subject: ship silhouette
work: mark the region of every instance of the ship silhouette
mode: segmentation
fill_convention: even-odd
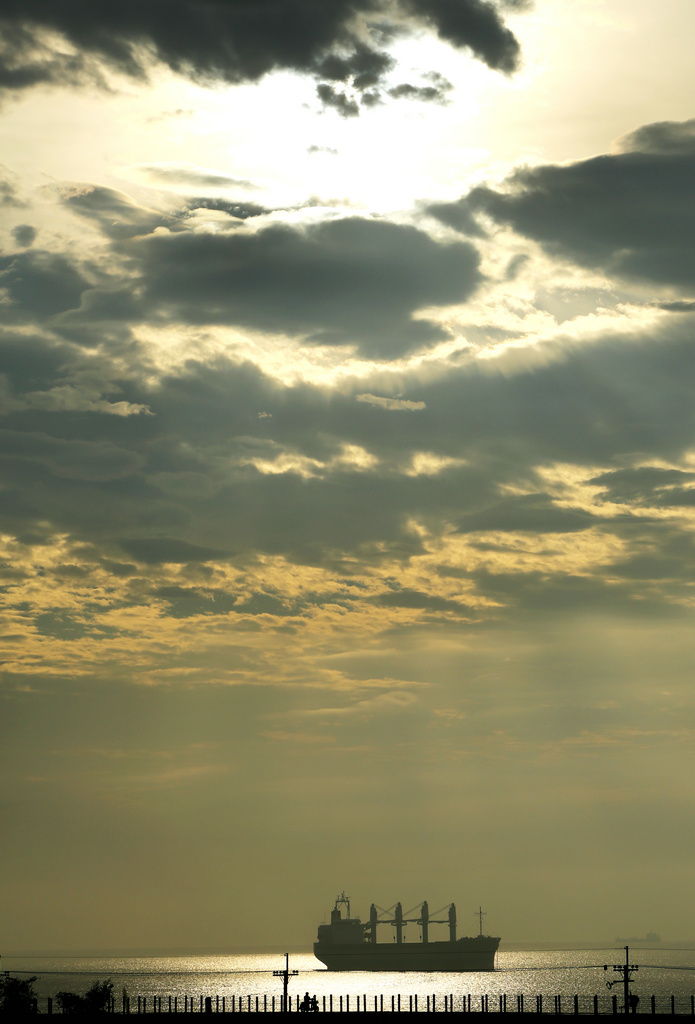
[[[482,922],[483,912],[479,910],[480,922],[480,935],[457,938],[456,908],[452,902],[448,907],[446,919],[437,919],[438,911],[431,917],[426,900],[420,905],[417,917],[409,917],[410,911],[404,914],[400,902],[386,911],[372,904],[370,908],[369,922],[363,924],[360,918],[350,916],[350,898],[342,892],[336,899],[329,924],[319,925],[317,940],[314,945],[314,955],[332,971],[443,972],[492,971],[495,965],[495,955],[500,943],[500,937],[482,935]],[[429,927],[433,924],[444,924],[449,926],[449,939],[445,941],[429,941]],[[404,926],[413,923],[421,927],[421,942],[404,942]],[[396,928],[391,942],[377,942],[377,930],[380,925]]]

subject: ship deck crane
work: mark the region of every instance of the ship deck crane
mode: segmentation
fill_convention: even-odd
[[[429,924],[445,924],[449,926],[449,942],[456,942],[456,909],[453,903],[449,904],[447,918],[443,919],[430,915],[427,900],[421,904],[417,904],[404,914],[400,902],[385,910],[371,903],[369,924],[365,928],[371,943],[377,943],[377,924],[389,924],[396,928],[396,943],[400,945],[403,941],[403,928],[410,923],[414,923],[422,927],[422,940],[424,945],[429,942]],[[420,914],[415,917],[408,916],[419,908]],[[446,909],[446,905],[436,911],[435,916]],[[394,916],[388,917],[379,915],[390,915],[393,910]]]

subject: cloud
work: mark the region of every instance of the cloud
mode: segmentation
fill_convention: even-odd
[[[273,211],[259,204],[242,201],[235,201],[212,197],[197,197],[188,201],[186,205],[186,210],[192,212],[200,209],[211,210],[225,213],[234,218],[242,220],[260,216]]]
[[[484,0],[336,0],[318,4],[311,0],[257,0],[252,5],[240,0],[171,0],[164,18],[158,0],[141,0],[136,6],[124,0],[113,0],[107,6],[56,0],[48,5],[39,0],[5,3],[0,17],[5,43],[0,62],[0,85],[13,90],[47,82],[74,84],[97,76],[99,63],[135,77],[145,77],[154,59],[198,81],[220,80],[232,83],[257,80],[275,69],[289,69],[313,75],[326,82],[340,81],[359,91],[377,84],[393,64],[392,57],[364,41],[371,34],[381,37],[429,28],[454,47],[468,50],[490,67],[508,73],[519,65],[519,43],[503,22],[499,7]]]
[[[37,234],[36,228],[28,224],[16,225],[12,230],[12,235],[19,246],[24,248],[32,246]]]
[[[360,402],[364,402],[387,409],[396,410],[416,411],[426,408],[426,404],[423,402],[380,396],[376,396],[369,393],[356,395],[356,400]]]
[[[317,86],[317,94],[325,107],[330,107],[336,110],[341,116],[345,118],[358,116],[360,108],[358,103],[353,99],[346,96],[344,92],[335,88],[331,85],[326,83],[319,83]]]
[[[229,553],[221,550],[208,547],[169,537],[149,537],[147,538],[123,538],[119,540],[119,545],[126,554],[138,561],[146,564],[204,562],[229,557]]]
[[[506,72],[515,70],[519,61],[519,45],[512,32],[501,24],[499,13],[495,6],[482,0],[468,0],[462,3],[455,0],[404,0],[405,9],[413,12],[417,19],[431,25],[440,37],[458,47],[467,47],[490,67]]]
[[[501,190],[478,186],[456,204],[431,204],[428,211],[446,224],[466,231],[472,217],[481,213],[540,243],[551,255],[565,257],[590,268],[602,267],[609,274],[628,280],[692,289],[695,284],[695,253],[689,241],[695,231],[695,213],[691,199],[695,162],[695,121],[646,125],[622,140],[618,152],[564,165],[545,165],[516,171]]]
[[[92,286],[70,260],[62,254],[36,250],[25,253],[0,256],[0,288],[5,289],[9,302],[4,308],[10,319],[21,320],[50,316],[79,306],[82,293]]]
[[[223,323],[253,326],[258,329],[301,334],[312,344],[354,345],[368,356],[394,356],[447,337],[442,328],[430,321],[412,319],[418,308],[464,302],[482,281],[477,251],[467,243],[439,243],[416,228],[356,217],[321,222],[300,229],[274,224],[255,233],[153,235],[130,242],[129,252],[142,266],[143,309],[154,316],[177,317],[192,323]]]
[[[246,179],[240,179],[209,169],[186,163],[167,162],[156,164],[141,165],[137,169],[151,179],[173,185],[192,186],[196,188],[237,188],[254,189],[258,187],[251,181]]]
[[[418,100],[422,102],[433,102],[442,104],[447,102],[449,92],[453,89],[452,83],[436,72],[431,72],[426,76],[432,84],[416,86],[408,83],[403,83],[388,90],[388,95],[396,99],[404,98]]]
[[[177,219],[172,215],[139,205],[123,192],[102,186],[84,184],[65,186],[59,190],[64,205],[73,212],[96,223],[104,234],[110,238],[116,240],[129,238],[150,233],[159,227],[166,227],[170,230],[177,228]]]

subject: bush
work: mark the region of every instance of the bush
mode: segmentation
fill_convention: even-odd
[[[0,975],[0,1013],[16,1015],[23,1015],[37,1012],[37,998],[33,988],[33,982],[37,980],[35,976],[25,980],[6,975]]]
[[[109,980],[101,982],[96,981],[83,996],[74,993],[61,991],[56,994],[56,1001],[61,1012],[65,1014],[74,1015],[105,1013],[109,1011],[112,999],[113,983]]]

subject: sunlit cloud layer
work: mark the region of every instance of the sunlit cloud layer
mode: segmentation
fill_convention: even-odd
[[[356,900],[469,899],[487,904],[495,933],[511,938],[600,938],[657,931],[686,939],[689,920],[679,895],[689,873],[688,810],[695,711],[691,682],[695,555],[695,287],[691,240],[695,131],[667,88],[657,115],[621,129],[567,159],[535,114],[532,152],[508,155],[504,126],[523,94],[543,101],[571,126],[576,93],[551,97],[557,69],[537,48],[556,34],[567,48],[572,10],[556,3],[400,2],[174,3],[163,20],[158,5],[25,3],[4,5],[3,102],[12,140],[0,169],[0,563],[1,571],[4,876],[14,880],[4,908],[9,948],[307,943],[334,890],[351,889]],[[660,879],[623,918],[614,916],[612,878],[590,874],[597,847],[635,876]],[[610,40],[626,26],[599,4],[581,15]],[[176,920],[158,924],[156,907],[196,877]],[[109,129],[89,143],[86,123],[102,103]],[[494,113],[497,134],[473,112],[466,87]],[[282,896],[292,921],[270,921],[266,912]],[[585,54],[569,50],[577,80],[585,78]],[[667,20],[673,34],[685,5],[674,1]],[[80,910],[65,924],[65,892]],[[66,121],[48,129],[59,100]]]

